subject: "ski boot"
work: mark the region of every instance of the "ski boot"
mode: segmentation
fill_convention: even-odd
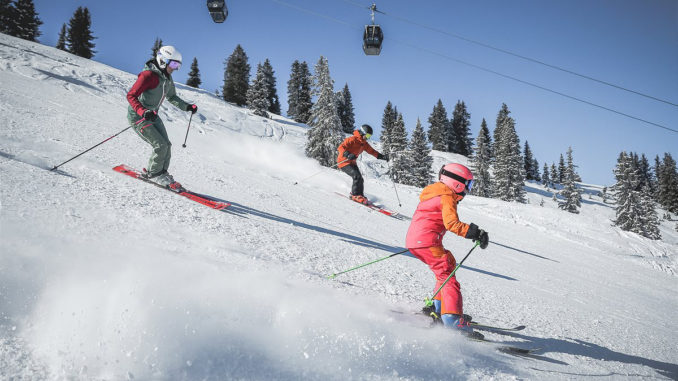
[[[150,181],[162,187],[168,188],[168,189],[178,193],[185,190],[181,184],[175,181],[171,175],[167,171],[163,171],[155,175],[151,176],[144,167],[144,173],[141,175]]]
[[[433,320],[433,324],[443,324],[440,315],[440,302],[434,299],[433,304],[423,306],[421,311],[425,315],[430,316]],[[466,314],[462,314],[463,318],[465,321],[470,323],[472,321],[472,317]]]
[[[364,196],[360,195],[351,195],[351,199],[356,202],[366,205],[369,205],[369,203],[367,199]]]
[[[484,340],[484,335],[476,331],[474,331],[469,321],[465,319],[464,315],[450,314],[444,314],[440,316],[443,323],[447,327],[458,330],[458,332],[471,339],[476,340]]]

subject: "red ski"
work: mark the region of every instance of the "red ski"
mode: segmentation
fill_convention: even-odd
[[[399,216],[399,212],[390,210],[383,207],[375,204],[370,201],[369,200],[367,204],[360,203],[353,200],[350,197],[338,192],[334,192],[338,195],[347,198],[352,201],[357,203],[358,204],[365,206],[371,209],[392,217],[396,217]]]
[[[213,200],[202,195],[197,194],[182,188],[181,190],[174,190],[164,186],[155,183],[144,177],[141,173],[134,169],[123,164],[115,167],[112,169],[118,172],[143,181],[184,197],[201,204],[217,210],[222,210],[227,208],[231,203]]]

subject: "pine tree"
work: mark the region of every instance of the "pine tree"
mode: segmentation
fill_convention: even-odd
[[[268,117],[267,110],[269,109],[270,105],[268,97],[269,94],[268,83],[266,76],[265,70],[262,64],[258,64],[257,69],[256,76],[248,88],[247,95],[247,105],[249,109],[253,111],[254,114],[264,117]]]
[[[352,97],[347,84],[346,83],[343,89],[340,94],[339,111],[339,115],[341,120],[343,132],[350,134],[355,128],[355,121],[354,108],[352,102]]]
[[[641,235],[647,238],[655,240],[661,239],[661,234],[659,230],[660,221],[655,207],[655,203],[651,196],[650,186],[647,184],[640,190],[641,202],[640,225],[642,229]]]
[[[14,36],[18,33],[18,27],[16,24],[15,8],[12,4],[12,0],[0,0],[0,33],[3,33]]]
[[[508,106],[503,102],[496,119],[494,132],[493,133],[494,143],[496,144],[500,141],[501,129],[504,123],[503,122],[509,117],[510,111],[508,110]],[[493,152],[493,158],[494,156],[494,150]]]
[[[55,47],[60,50],[67,51],[68,51],[67,46],[66,48],[67,31],[67,27],[65,23],[64,23],[59,33],[57,43]]]
[[[558,182],[559,184],[563,184],[565,175],[566,168],[564,158],[562,154],[560,154],[560,157],[558,167]]]
[[[15,0],[13,13],[16,30],[16,34],[11,35],[27,40],[37,42],[37,39],[41,34],[38,27],[43,24],[39,18],[34,5],[33,0]]]
[[[428,133],[428,138],[432,145],[432,150],[447,151],[448,145],[447,146],[448,139],[447,135],[448,131],[448,123],[447,112],[440,99],[439,99],[428,120],[430,125]]]
[[[411,172],[412,172],[410,159],[407,150],[408,146],[407,133],[402,113],[398,113],[397,119],[393,126],[391,133],[390,145],[388,153],[391,159],[389,175],[393,181],[403,184],[409,184],[411,181]]]
[[[630,231],[634,228],[635,215],[639,214],[640,210],[638,210],[640,198],[639,194],[635,189],[637,183],[637,179],[633,170],[629,156],[624,152],[620,152],[614,172],[616,182],[613,186],[616,195],[617,205],[615,209],[616,217],[614,224],[623,230]]]
[[[393,128],[397,118],[397,112],[390,101],[387,101],[382,118],[380,141],[382,144],[382,151],[387,152],[391,152],[391,137]]]
[[[188,74],[188,78],[186,84],[187,85],[198,89],[202,82],[200,78],[200,73],[199,71],[197,58],[194,57]]]
[[[92,36],[91,28],[91,19],[89,11],[87,7],[78,7],[73,16],[69,22],[69,27],[67,41],[70,52],[78,56],[89,59],[93,57],[95,52],[93,49],[95,46],[92,41],[96,38]]]
[[[481,127],[476,140],[476,148],[472,157],[471,160],[474,176],[474,185],[471,191],[471,194],[478,196],[490,198],[493,193],[492,180],[490,172],[490,168],[492,163],[491,148],[491,139],[485,118],[482,118]]]
[[[299,61],[295,61],[292,65],[290,79],[288,82],[288,116],[301,123],[307,123],[310,117],[310,111],[313,104],[311,94],[311,76],[306,62],[299,63]]]
[[[532,175],[535,181],[540,182],[541,182],[541,176],[539,170],[539,162],[535,159],[534,158],[533,161],[532,167],[533,175]]]
[[[658,154],[655,157],[654,176],[655,180],[656,179],[655,187],[655,191],[653,194],[655,201],[656,201],[661,205],[659,193],[660,173],[662,164]]]
[[[224,83],[222,91],[222,95],[225,101],[233,103],[239,106],[247,105],[247,92],[249,87],[250,67],[247,55],[239,43],[225,63],[226,65],[224,76]]]
[[[554,162],[551,165],[551,185],[552,187],[557,183],[560,176],[558,172],[558,170]]]
[[[335,164],[336,151],[343,139],[343,134],[341,130],[341,122],[338,115],[335,94],[333,89],[334,83],[330,75],[329,66],[327,59],[321,56],[315,67],[315,74],[313,77],[313,92],[317,99],[311,110],[311,116],[308,123],[311,128],[307,131],[307,144],[305,150],[306,155],[319,161],[321,165],[330,167]]]
[[[307,63],[304,61],[299,64],[298,80],[299,80],[298,84],[297,101],[295,115],[294,117],[295,121],[302,123],[308,123],[311,117],[311,110],[313,106],[312,97],[312,77]]]
[[[279,115],[281,114],[281,107],[279,99],[277,92],[275,73],[269,59],[266,59],[262,67],[264,75],[267,91],[267,97],[269,105],[268,111],[274,114]]]
[[[495,129],[495,140],[494,189],[494,197],[506,201],[526,202],[524,186],[524,180],[525,176],[519,138],[515,130],[515,122],[513,118],[509,116],[510,112],[504,103],[498,115],[497,120],[498,124]]]
[[[551,179],[549,173],[548,165],[545,163],[544,163],[542,175],[542,184],[548,187],[551,186]]]
[[[649,190],[651,195],[654,195],[656,191],[656,182],[652,174],[651,168],[648,160],[645,154],[641,154],[641,156],[638,163],[641,176],[640,178],[641,182],[641,188],[647,186]]]
[[[425,132],[418,117],[417,123],[412,135],[409,145],[409,150],[411,167],[410,178],[410,184],[419,187],[424,187],[431,182],[433,175],[431,167],[434,159],[430,156],[431,150],[428,145]]]
[[[159,50],[163,45],[163,42],[161,38],[157,37],[156,38],[152,48],[152,53],[151,58],[156,58]]]
[[[452,118],[450,121],[450,129],[447,137],[448,147],[448,151],[460,154],[468,157],[471,156],[473,143],[470,137],[470,113],[468,113],[465,103],[462,101],[458,101],[453,112]]]
[[[535,180],[533,168],[533,160],[532,153],[528,141],[525,141],[523,153],[524,161],[524,168],[526,176],[526,180]]]
[[[567,166],[565,169],[563,184],[563,188],[560,193],[564,200],[558,207],[571,213],[579,213],[578,209],[581,205],[581,191],[576,187],[575,178],[575,168],[572,155],[572,148],[569,146],[567,153]]]
[[[295,118],[296,114],[299,95],[300,82],[299,77],[299,66],[300,64],[298,60],[295,60],[292,64],[290,73],[290,77],[287,83],[288,107],[287,116],[290,118]]]
[[[648,193],[644,194],[647,189],[637,189],[640,182],[640,171],[634,163],[633,154],[626,154],[626,151],[619,154],[617,165],[614,171],[616,182],[613,187],[617,195],[616,217],[614,224],[624,230],[631,231],[652,239],[659,239],[658,227],[659,223]]]
[[[656,166],[657,188],[657,199],[660,205],[667,210],[673,213],[678,213],[678,171],[676,167],[676,162],[672,157],[670,153],[665,153],[662,161]]]

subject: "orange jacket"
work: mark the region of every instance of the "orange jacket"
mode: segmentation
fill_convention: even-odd
[[[356,160],[349,160],[345,161],[344,152],[348,151],[357,157],[364,151],[378,158],[379,152],[372,148],[364,137],[360,133],[358,130],[354,130],[353,136],[348,137],[339,145],[337,161],[339,163],[343,161],[343,163],[339,164],[338,169],[352,164],[356,165]]]
[[[457,212],[457,204],[464,197],[453,192],[451,189],[441,182],[437,182],[424,188],[420,196],[420,202],[415,212],[406,237],[406,248],[416,248],[442,246],[442,238],[448,230],[464,238],[467,233],[470,225],[464,223],[459,220]]]

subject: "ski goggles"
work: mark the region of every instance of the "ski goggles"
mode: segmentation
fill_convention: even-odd
[[[474,183],[473,179],[468,180],[454,173],[445,170],[443,165],[440,170],[439,173],[439,178],[442,174],[443,175],[458,181],[465,185],[466,190],[470,192],[472,189]]]
[[[171,69],[176,70],[180,69],[181,65],[182,65],[180,61],[173,60],[169,60],[167,65],[171,68]]]
[[[365,134],[364,135],[364,136],[366,140],[371,138],[372,134],[368,133],[367,133]]]

